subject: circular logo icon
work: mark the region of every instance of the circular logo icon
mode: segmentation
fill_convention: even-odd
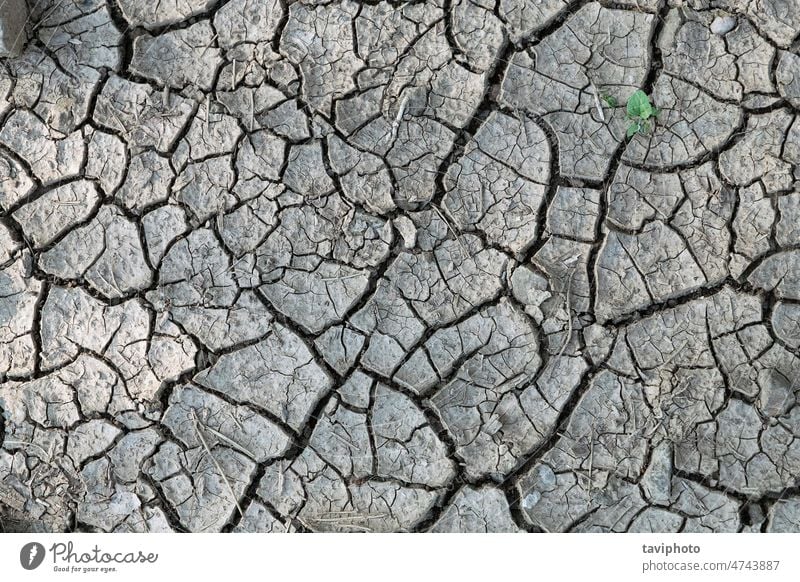
[[[42,563],[45,557],[45,549],[42,544],[35,542],[30,542],[23,546],[20,552],[20,562],[23,568],[27,570],[33,570],[39,567]]]

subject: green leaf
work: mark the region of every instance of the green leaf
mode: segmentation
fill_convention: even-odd
[[[630,97],[627,102],[627,112],[629,116],[635,117],[646,118],[650,116],[652,112],[652,106],[646,94],[641,90],[636,90]]]
[[[612,96],[607,94],[603,94],[601,98],[609,107],[614,108],[618,106],[618,102],[616,98]]]
[[[640,127],[638,123],[631,123],[628,128],[626,134],[626,138],[631,138],[633,136],[638,132]]]

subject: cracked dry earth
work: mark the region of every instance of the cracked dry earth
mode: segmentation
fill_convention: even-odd
[[[402,2],[334,0],[39,0],[31,3],[30,40],[20,56],[0,61],[0,436],[0,517],[4,531],[457,531],[800,531],[800,99],[799,0],[621,0],[414,0]],[[661,110],[652,132],[626,140],[625,101],[641,87]]]

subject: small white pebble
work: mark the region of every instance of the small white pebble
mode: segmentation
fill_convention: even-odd
[[[393,222],[403,240],[403,245],[405,249],[412,249],[416,244],[417,231],[415,226],[411,220],[407,217],[402,215],[395,218]]]
[[[541,495],[538,491],[534,491],[529,494],[523,499],[522,504],[523,509],[531,509],[541,500]]]
[[[723,36],[735,28],[737,21],[735,17],[731,16],[718,16],[711,22],[710,29],[715,35]]]

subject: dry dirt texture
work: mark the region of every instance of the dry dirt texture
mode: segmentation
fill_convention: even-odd
[[[0,59],[0,409],[0,529],[7,531],[546,531],[800,531],[800,2],[796,0],[412,0],[401,2],[334,0],[30,0],[29,42],[18,56]],[[662,110],[652,131],[626,139],[625,101],[639,88]]]

